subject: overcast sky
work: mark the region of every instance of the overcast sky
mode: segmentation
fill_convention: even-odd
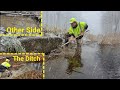
[[[102,30],[101,25],[101,18],[102,12],[100,11],[82,11],[82,16],[88,24],[89,26],[90,32],[94,34],[98,34],[101,33],[101,28]]]

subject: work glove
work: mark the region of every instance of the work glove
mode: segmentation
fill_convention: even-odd
[[[76,38],[77,40],[82,38],[84,36],[82,35]]]
[[[84,32],[81,32],[80,36],[79,36],[76,38],[77,40],[82,38],[84,36]]]
[[[72,36],[70,37],[69,38],[69,42],[74,43],[76,42],[76,38]]]

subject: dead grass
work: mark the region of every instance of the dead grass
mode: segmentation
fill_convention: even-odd
[[[120,44],[120,33],[109,33],[107,34],[103,36],[102,36],[101,40],[102,39],[100,43],[98,44],[101,44],[106,45],[104,44],[111,45]]]
[[[68,30],[65,29],[63,30],[56,27],[49,28],[45,27],[44,26],[43,31],[46,33],[52,33],[57,36],[60,36],[66,33],[67,33]]]
[[[92,42],[98,42],[98,44],[103,45],[111,45],[120,44],[120,33],[108,33],[104,35],[103,34],[95,35],[94,35],[90,33],[86,33],[85,37],[91,41]],[[49,28],[50,29],[46,28],[47,29],[43,28],[48,32],[46,33],[52,33],[58,36],[59,34],[63,39],[66,32],[67,33],[68,30],[62,30],[55,27],[52,28],[51,29]]]
[[[85,34],[86,38],[90,40],[92,42],[97,41],[97,36],[89,33]]]
[[[90,40],[92,42],[96,41],[97,42],[99,43],[97,44],[104,45],[111,45],[120,44],[120,33],[108,33],[104,35],[102,34],[97,35],[93,35],[88,33],[87,35],[86,33],[86,38]]]

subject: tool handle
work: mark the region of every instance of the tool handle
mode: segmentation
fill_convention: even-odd
[[[67,42],[60,47],[66,46],[64,45],[71,43],[69,41]],[[89,30],[84,31],[87,32],[91,30]],[[77,37],[75,38],[77,38],[81,36],[83,35],[81,35]]]

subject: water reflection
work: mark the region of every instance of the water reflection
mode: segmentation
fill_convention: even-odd
[[[106,45],[108,46],[103,45],[105,46],[100,46],[101,54],[100,54],[102,66],[104,73],[107,79],[115,79],[120,78],[120,55],[119,57],[120,53],[120,47],[118,46],[110,46]]]
[[[74,70],[79,67],[81,67],[84,65],[81,63],[81,47],[80,42],[79,44],[77,40],[77,47],[75,48],[75,52],[73,56],[71,55],[70,54],[68,58],[67,56],[68,62],[68,66],[67,71],[66,69],[67,74],[72,74],[73,71],[78,72]]]

